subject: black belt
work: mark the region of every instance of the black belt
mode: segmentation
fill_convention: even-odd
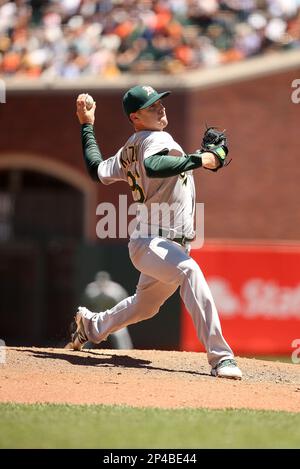
[[[186,238],[184,235],[180,237],[173,238],[169,236],[168,237],[169,231],[167,235],[164,235],[164,231],[161,229],[159,229],[158,234],[160,237],[164,237],[164,238],[180,244],[184,247],[187,242],[191,242],[192,240],[193,239]]]

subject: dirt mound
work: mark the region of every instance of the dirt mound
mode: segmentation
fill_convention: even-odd
[[[244,376],[242,381],[218,379],[209,376],[210,369],[204,353],[146,350],[120,350],[96,349],[77,352],[64,349],[44,348],[19,348],[7,347],[6,352],[6,362],[0,365],[0,402],[32,403],[45,402],[80,404],[120,404],[141,407],[177,408],[181,407],[206,408],[245,408],[282,410],[300,412],[300,380],[299,365],[242,358],[236,358]]]

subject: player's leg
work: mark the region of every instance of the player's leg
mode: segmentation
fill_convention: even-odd
[[[180,294],[188,310],[192,317],[198,337],[205,347],[210,365],[214,368],[222,360],[228,359],[231,360],[234,356],[232,351],[228,344],[223,337],[218,313],[210,290],[200,268],[196,262],[185,252],[184,248],[176,243],[158,237],[151,240],[138,240],[134,246],[135,251],[132,260],[137,269],[143,269],[144,273],[165,283],[176,285],[180,285]]]
[[[79,307],[80,316],[86,336],[89,340],[95,343],[99,343],[107,338],[111,334],[129,325],[148,319],[156,314],[159,310],[161,306],[174,292],[177,288],[177,285],[163,283],[146,275],[141,274],[135,294],[123,300],[112,308],[102,312],[94,313],[83,307]]]
[[[234,355],[230,347],[223,336],[219,317],[217,309],[209,287],[199,266],[191,257],[190,259],[179,264],[179,268],[182,273],[182,279],[180,289],[180,295],[185,305],[191,316],[199,339],[205,347],[207,353],[208,361],[213,368],[222,360],[227,359],[233,359]]]

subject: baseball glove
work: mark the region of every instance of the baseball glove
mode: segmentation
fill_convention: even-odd
[[[215,127],[208,127],[205,131],[203,137],[201,145],[201,151],[206,151],[214,154],[217,158],[220,164],[217,168],[210,170],[215,171],[221,168],[228,165],[232,161],[227,159],[228,151],[227,142],[227,138],[224,131],[220,131]]]

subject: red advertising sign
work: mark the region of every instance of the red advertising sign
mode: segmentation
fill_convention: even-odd
[[[219,312],[224,337],[236,354],[291,354],[293,350],[293,342],[300,341],[300,245],[294,246],[274,245],[270,246],[256,245],[231,245],[207,244],[202,249],[192,250],[192,256],[200,266],[210,287]],[[204,350],[197,337],[189,314],[182,305],[181,349],[188,351]]]

